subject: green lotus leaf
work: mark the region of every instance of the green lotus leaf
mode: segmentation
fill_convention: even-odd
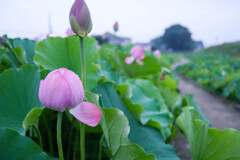
[[[70,36],[66,38],[54,37],[50,37],[38,43],[35,49],[35,51],[34,62],[38,64],[48,70],[52,70],[60,68],[67,68],[71,70],[77,74],[81,77],[81,73],[80,50],[80,43],[78,37],[74,36]],[[99,55],[97,51],[97,41],[93,38],[84,38],[84,45],[86,65],[86,82],[87,80],[86,86],[87,90],[90,90],[97,86],[97,82],[98,82],[100,78],[98,75],[99,66],[94,63],[98,61]]]
[[[41,104],[38,97],[38,92],[40,80],[40,74],[37,69],[38,68],[31,65],[25,65],[18,69],[10,69],[0,74],[0,111],[0,127],[6,127],[17,131],[20,133],[24,133],[24,129],[22,124],[26,116],[30,110],[36,107],[43,108]]]
[[[190,145],[191,153],[192,151],[192,156],[194,160],[235,160],[240,159],[240,132],[234,129],[226,129],[222,131],[212,128],[208,128],[208,124],[201,120],[192,118],[192,113],[190,112],[194,109],[191,107],[184,107],[183,110],[182,114],[178,117],[176,122],[178,126],[182,129],[185,134],[186,135]]]
[[[0,128],[0,159],[3,160],[48,160],[52,160],[46,153],[41,150],[41,149],[34,141],[27,137],[21,135],[15,131],[5,128]]]

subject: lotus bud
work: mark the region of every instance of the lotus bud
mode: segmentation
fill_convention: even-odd
[[[75,0],[74,4],[73,4],[71,9],[70,12],[69,19],[71,27],[74,33],[79,36],[85,37],[91,32],[92,28],[92,22],[90,13],[88,8],[84,0]]]
[[[97,106],[91,103],[87,102],[82,102],[81,104],[74,108],[69,111],[74,117],[83,123],[84,123],[88,125],[93,127],[97,126],[101,118],[101,112]]]
[[[84,91],[82,83],[78,76],[73,72],[65,68],[61,68],[50,72],[44,80],[41,80],[39,90],[39,97],[40,101],[44,106],[53,110],[64,112],[63,111],[68,108],[73,108],[80,104],[83,101],[84,97]]]
[[[0,35],[0,44],[5,47],[7,46],[6,40],[2,37]]]
[[[117,32],[119,28],[119,26],[118,22],[115,22],[114,26],[113,27],[114,31]]]

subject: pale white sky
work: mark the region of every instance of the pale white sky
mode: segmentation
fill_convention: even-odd
[[[112,26],[116,20],[119,22],[120,27],[118,35],[132,38],[133,42],[147,42],[156,37],[163,34],[166,27],[179,23],[189,28],[195,40],[202,40],[206,46],[227,42],[240,41],[240,0],[86,0],[92,16],[93,26],[92,34],[101,34],[107,31],[113,32]],[[48,14],[51,13],[52,26],[54,35],[64,35],[66,30],[69,26],[68,16],[72,4],[74,0],[0,0],[0,35],[7,34],[11,37],[18,37],[16,36],[33,38],[42,34],[47,34],[49,30]]]

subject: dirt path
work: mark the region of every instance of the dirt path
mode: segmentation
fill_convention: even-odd
[[[190,94],[194,95],[194,97],[202,111],[205,115],[207,119],[211,122],[212,126],[211,127],[223,130],[227,128],[233,128],[239,130],[240,130],[240,110],[234,107],[235,103],[232,102],[222,97],[218,96],[203,89],[203,87],[195,82],[177,73],[176,73],[180,80],[179,86],[178,86],[181,91],[181,95]],[[186,139],[181,135],[178,136],[174,144],[178,152],[183,160],[190,160],[189,156],[189,147],[186,143]],[[181,58],[179,61],[172,65],[173,70],[179,66],[189,62],[189,60],[185,58]]]

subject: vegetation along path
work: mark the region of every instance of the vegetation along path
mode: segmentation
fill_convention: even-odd
[[[240,130],[240,109],[234,107],[235,103],[222,97],[209,92],[205,90],[202,86],[191,80],[177,73],[176,73],[180,81],[179,86],[178,86],[181,91],[182,96],[183,95],[188,94],[192,94],[197,102],[198,106],[199,106],[206,117],[211,123],[211,127],[223,130],[227,128],[233,128],[239,130]],[[174,143],[174,144],[179,155],[183,160],[190,160],[191,158],[189,150],[189,145],[188,147],[187,140],[181,135],[179,135]],[[180,60],[172,65],[173,70],[179,66],[189,62],[189,60],[185,58],[181,58]]]
[[[180,90],[182,95],[187,94],[193,94],[195,99],[196,99],[198,105],[201,109],[204,114],[205,114],[206,118],[210,121],[212,125],[211,127],[223,130],[226,128],[233,128],[239,130],[240,130],[240,110],[235,107],[234,108],[234,103],[224,98],[211,93],[205,90],[199,85],[188,79],[178,74],[177,74],[180,80],[179,87]],[[188,62],[190,60],[183,58],[181,58],[178,62],[173,65],[173,69]]]

